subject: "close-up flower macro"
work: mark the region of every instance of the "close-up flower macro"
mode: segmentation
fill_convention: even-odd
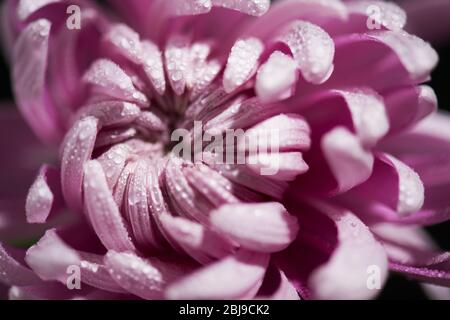
[[[0,300],[322,300],[419,299],[450,300],[450,112],[449,86],[450,80],[450,0],[107,0],[5,0],[0,3],[0,27],[2,90],[0,109]]]

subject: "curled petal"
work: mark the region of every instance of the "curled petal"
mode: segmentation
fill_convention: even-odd
[[[62,1],[60,0],[37,0],[39,1],[33,0],[22,0],[18,1],[17,9],[17,13],[18,17],[22,20],[25,20],[35,12],[44,7],[52,3],[56,3]]]
[[[176,95],[180,95],[183,94],[186,86],[186,72],[189,61],[189,38],[185,36],[174,36],[169,39],[167,44],[165,52],[164,52],[166,71],[167,72],[170,84]]]
[[[66,283],[67,275],[67,267],[73,265],[79,265],[80,258],[76,251],[72,249],[57,236],[55,228],[47,231],[41,239],[27,251],[25,260],[41,279],[46,280],[57,280]]]
[[[158,94],[163,95],[165,91],[166,83],[163,64],[162,55],[157,46],[151,42],[147,41],[143,41],[142,43],[141,60],[143,64],[144,71]]]
[[[413,35],[411,35],[403,31],[381,31],[370,33],[370,36],[381,41],[397,53],[398,57],[410,74],[411,77],[416,81],[425,81],[438,62],[438,55],[431,45],[423,40]]]
[[[362,184],[354,188],[347,194],[341,196],[342,203],[353,210],[360,212],[361,215],[389,221],[406,222],[412,223],[416,219],[421,219],[421,213],[417,212],[422,207],[424,200],[424,186],[419,176],[414,170],[402,162],[390,155],[386,154],[378,154],[375,162],[373,171],[370,178]],[[383,188],[379,188],[382,184]]]
[[[116,184],[129,156],[131,152],[130,148],[123,144],[119,144],[113,146],[99,157],[97,159],[102,166],[104,172],[107,180],[108,186],[112,189]]]
[[[424,85],[420,86],[410,86],[403,88],[397,88],[385,96],[386,108],[390,124],[389,134],[396,134],[410,128],[421,120],[429,115],[437,109],[437,98],[435,93],[431,87]]]
[[[235,10],[254,16],[260,16],[267,12],[270,6],[270,0],[211,0],[214,6],[223,7]]]
[[[347,190],[365,181],[371,175],[374,159],[372,154],[363,149],[356,137],[344,128],[338,127],[326,134],[321,141],[321,146],[325,157],[338,183],[338,188],[340,191]]]
[[[20,261],[23,261],[24,253],[9,247],[2,243],[0,243],[0,282],[4,284],[10,285],[14,285],[23,286],[32,285],[40,282],[40,280],[33,271],[23,265]]]
[[[334,43],[330,36],[322,29],[316,25],[302,21],[296,21],[290,25],[280,38],[281,41],[287,44],[291,51],[303,76],[306,80],[315,84],[320,84],[326,81],[330,76],[333,70],[334,47]]]
[[[37,135],[46,142],[55,142],[59,140],[61,136],[59,125],[45,86],[50,33],[51,25],[50,21],[41,19],[29,24],[22,32],[16,42],[13,55],[14,59],[12,74],[15,95],[19,106],[23,114]]]
[[[275,51],[263,65],[259,68],[256,79],[255,89],[258,96],[263,102],[271,102],[288,98],[293,94],[298,75],[295,61],[289,56],[279,51]]]
[[[223,84],[226,92],[229,93],[233,91],[242,85],[255,74],[258,63],[258,60],[263,51],[264,46],[262,42],[255,38],[251,38],[247,39],[242,39],[237,41],[233,46],[230,53],[224,73]]]
[[[281,204],[277,203],[263,203],[261,204],[237,204],[225,205],[216,210],[211,213],[211,221],[212,225],[228,237],[242,246],[248,249],[263,252],[275,252],[280,251],[287,247],[293,240],[296,236],[298,229],[297,219],[289,214]]]
[[[280,114],[261,122],[246,131],[245,134],[244,139],[238,141],[238,150],[240,151],[251,150],[249,151],[263,150],[267,152],[271,151],[275,152],[282,151],[291,151],[295,150],[304,151],[309,149],[311,143],[309,126],[305,119],[296,114]]]
[[[424,187],[420,178],[416,172],[412,169],[403,163],[392,156],[387,155],[387,159],[395,169],[398,175],[399,182],[398,186],[399,192],[397,205],[396,209],[399,214],[402,215],[415,212],[419,210],[422,206],[424,201]]]
[[[374,237],[367,227],[352,213],[343,211],[326,206],[322,206],[322,210],[335,222],[338,232],[338,245],[327,262],[312,272],[309,282],[313,296],[319,299],[369,299],[374,297],[378,291],[373,289],[369,284],[370,277],[367,276],[376,271],[381,286],[387,277],[387,257],[383,247]]]
[[[93,63],[83,77],[85,82],[92,85],[93,92],[110,97],[126,100],[135,103],[146,106],[148,103],[146,96],[136,89],[133,84],[132,80],[118,65],[111,61],[106,59],[99,59]]]
[[[181,217],[172,217],[168,215],[165,215],[161,217],[162,226],[169,236],[190,255],[195,259],[201,263],[211,262],[212,258],[223,258],[227,255],[233,252],[233,245],[228,241],[224,239],[215,232],[200,224]]]
[[[130,252],[123,252],[121,253],[110,250],[105,257],[105,264],[112,278],[124,289],[144,299],[161,299],[163,296],[163,291],[167,285],[169,283],[182,276],[185,272],[190,270],[189,267],[182,266],[159,260],[155,258],[144,259]]]
[[[132,103],[120,101],[106,101],[88,105],[80,109],[80,110],[74,118],[79,119],[89,116],[94,117],[98,119],[101,126],[122,125],[130,123],[137,118],[140,113],[140,110],[138,106]]]
[[[345,100],[352,117],[352,121],[356,131],[363,144],[368,146],[372,146],[388,132],[389,124],[383,100],[376,92],[368,89],[359,89],[361,90],[337,91]]]
[[[263,16],[253,21],[244,31],[244,35],[255,36],[262,39],[266,39],[273,35],[281,27],[288,22],[289,22],[299,19],[319,24],[324,22],[324,20],[338,21],[342,20],[345,21],[348,17],[348,11],[346,5],[339,0],[285,0],[275,2],[271,7],[271,9]]]
[[[152,218],[149,211],[149,205],[147,195],[147,177],[149,170],[149,163],[144,159],[139,159],[133,173],[130,174],[126,192],[126,197],[127,201],[124,205],[130,221],[134,235],[138,243],[144,246],[148,246],[152,248],[158,248],[160,241],[159,232],[156,227],[155,222]]]
[[[99,161],[92,160],[85,165],[84,193],[85,203],[90,220],[95,231],[106,248],[119,251],[136,251],[135,247],[130,237],[124,221],[108,187],[105,175]]]
[[[246,164],[249,169],[256,174],[262,175],[274,180],[283,181],[292,181],[299,175],[305,173],[309,168],[306,162],[303,160],[302,153],[298,152],[273,152],[269,153],[260,153],[251,155],[247,157]]]
[[[171,299],[241,299],[252,298],[260,287],[268,262],[269,258],[268,254],[257,253],[241,250],[234,255],[223,259],[202,268],[177,281],[168,287],[166,292],[166,296]]]
[[[86,117],[76,122],[66,135],[63,145],[61,171],[62,191],[65,199],[69,206],[77,210],[81,210],[82,206],[81,203],[82,193],[83,169],[84,165],[90,158],[93,151],[98,130],[98,120],[93,117]]]
[[[59,192],[60,188],[60,178],[59,171],[47,165],[42,166],[36,179],[30,188],[26,201],[26,209],[27,222],[32,223],[45,223],[51,211],[55,204],[55,197],[61,196]]]

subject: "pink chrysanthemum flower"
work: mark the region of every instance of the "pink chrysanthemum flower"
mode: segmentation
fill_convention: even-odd
[[[10,298],[41,298],[247,299],[256,298],[285,299],[364,299],[376,297],[390,270],[439,286],[450,286],[450,254],[438,250],[419,227],[449,220],[450,117],[435,113],[437,103],[433,90],[425,84],[439,57],[429,44],[403,30],[407,15],[396,4],[374,1],[280,0],[269,9],[270,0],[111,0],[112,8],[97,6],[94,2],[78,0],[7,0],[2,10],[3,40],[11,63],[14,94],[22,114],[40,140],[60,149],[58,160],[52,160],[50,149],[40,148],[13,114],[2,123],[0,135],[8,139],[2,147],[18,150],[12,158],[9,152],[0,155],[3,167],[0,226],[0,280],[8,285]],[[221,163],[205,143],[194,147],[186,158],[173,153],[172,131],[186,129],[189,146],[197,136],[194,123],[202,122],[200,133],[226,134],[227,130],[244,129],[247,139],[276,130],[279,135],[277,152],[254,155],[240,141],[226,141],[223,152],[234,146],[246,155],[245,163]],[[24,201],[21,188],[27,181],[30,166],[50,157],[50,164],[43,164],[28,193],[25,204],[27,225],[21,223]],[[81,289],[72,291],[67,281],[73,266],[80,269]],[[437,297],[446,296],[438,286],[426,287]],[[369,6],[376,6],[382,15],[367,16]],[[68,28],[76,22],[77,7],[80,14],[81,28]],[[24,250],[37,231],[43,236]],[[264,138],[257,143],[272,143]]]

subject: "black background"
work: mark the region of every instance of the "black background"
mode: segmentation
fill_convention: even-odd
[[[448,43],[436,48],[440,56],[440,61],[438,66],[432,74],[432,78],[431,85],[435,90],[439,100],[439,109],[450,111],[450,38]],[[399,276],[394,275],[389,279],[388,284],[380,296],[379,299],[415,299],[426,298],[420,289],[419,285],[413,281],[407,280]],[[13,99],[12,95],[10,79],[9,67],[6,63],[4,57],[0,55],[0,102],[7,102]],[[450,250],[450,221],[442,224],[430,227],[428,229],[440,247],[446,250]]]

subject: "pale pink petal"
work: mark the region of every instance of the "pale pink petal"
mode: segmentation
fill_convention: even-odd
[[[346,20],[348,16],[348,10],[344,4],[339,0],[284,0],[275,2],[267,13],[259,19],[255,20],[244,29],[244,35],[255,36],[262,39],[267,39],[280,29],[280,27],[289,22],[299,19],[318,24],[323,22],[324,20]]]
[[[385,98],[386,111],[388,115],[390,126],[389,134],[396,134],[410,128],[418,122],[436,110],[438,101],[435,93],[431,87],[424,85],[420,86],[410,86],[393,90],[386,95]]]
[[[101,164],[107,180],[108,186],[112,189],[116,184],[120,176],[128,158],[131,152],[130,148],[124,144],[119,144],[113,146],[99,157],[98,156],[97,161]]]
[[[234,255],[223,259],[202,268],[182,278],[169,286],[166,292],[166,296],[170,299],[248,299],[253,297],[260,286],[269,260],[269,255],[241,250]]]
[[[270,4],[270,0],[210,0],[214,6],[218,6],[227,8],[235,10],[251,15],[256,16],[260,16],[264,14],[269,8]]]
[[[302,153],[298,152],[283,152],[279,153],[275,152],[263,153],[253,154],[247,157],[246,161],[246,165],[253,173],[267,177],[270,179],[281,181],[293,181],[297,176],[306,172],[309,168],[306,162],[303,160]]]
[[[47,231],[41,239],[27,251],[25,259],[27,263],[36,273],[42,280],[57,280],[66,283],[68,266],[79,264],[80,256],[58,237],[55,228]]]
[[[190,255],[195,259],[201,263],[211,262],[212,258],[223,258],[233,252],[233,245],[216,232],[211,231],[206,227],[198,223],[179,217],[172,217],[168,215],[165,215],[161,217],[162,226],[169,236]]]
[[[40,282],[39,278],[28,268],[24,265],[23,260],[25,253],[15,249],[11,248],[0,242],[0,283],[11,285],[25,286],[35,284]]]
[[[105,175],[99,162],[94,160],[89,162],[85,166],[84,192],[85,204],[90,220],[94,229],[102,242],[107,249],[111,249],[119,251],[135,251],[135,247],[130,237],[123,219],[108,187]]]
[[[70,207],[76,210],[81,210],[82,206],[81,200],[82,194],[83,169],[84,165],[90,158],[92,154],[98,130],[98,120],[93,117],[86,117],[77,122],[66,135],[64,144],[63,145],[61,165],[61,177],[62,191],[65,199]]]
[[[55,199],[55,195],[56,193],[56,198],[61,197],[60,190],[60,175],[58,170],[47,165],[43,165],[40,170],[39,173],[31,187],[27,196],[25,209],[28,223],[45,223],[56,201],[60,203],[61,199]]]
[[[298,76],[295,61],[289,56],[279,51],[275,51],[263,65],[259,69],[257,73],[256,80],[255,89],[258,96],[263,102],[271,102],[288,98],[294,93],[296,80]]]
[[[315,84],[320,84],[326,81],[330,76],[333,70],[333,61],[335,48],[333,41],[329,35],[322,29],[318,26],[304,21],[296,21],[288,26],[281,36],[280,40],[288,45],[299,68],[303,76],[306,80]]]
[[[148,103],[146,96],[136,89],[133,84],[132,80],[118,65],[111,61],[106,59],[99,59],[93,63],[89,69],[85,74],[83,78],[86,83],[91,84],[93,92],[108,97],[112,97],[143,105],[147,105]]]
[[[55,116],[52,104],[47,94],[45,84],[45,80],[47,68],[47,57],[51,24],[48,20],[41,19],[29,24],[21,34],[15,44],[13,56],[14,58],[13,71],[12,69],[14,90],[18,105],[36,134],[46,142],[56,142],[61,138],[61,134],[58,122]]]
[[[291,216],[281,204],[273,202],[258,204],[237,204],[225,205],[212,212],[210,217],[212,225],[222,233],[245,248],[261,252],[274,252],[281,251],[289,245],[297,235],[298,227],[297,221],[295,217]]]
[[[29,16],[41,8],[42,8],[48,5],[48,4],[60,2],[62,0],[19,0],[18,3],[17,9],[17,13],[18,17],[22,20],[26,20]]]
[[[240,39],[234,44],[231,50],[224,73],[223,84],[226,92],[229,93],[233,91],[242,85],[255,74],[258,63],[258,60],[263,51],[264,46],[262,42],[256,38]]]
[[[189,60],[189,47],[188,49],[189,42],[189,38],[185,36],[172,36],[168,41],[164,55],[166,72],[167,72],[170,84],[176,95],[180,95],[184,92],[186,84],[186,73]]]
[[[130,252],[124,252],[120,253],[113,251],[109,251],[105,257],[105,263],[112,278],[122,287],[128,291],[144,299],[161,299],[165,288],[168,284],[191,270],[190,267],[163,261],[155,258],[144,259]]]
[[[149,162],[144,159],[139,159],[133,173],[130,175],[127,187],[126,194],[127,201],[124,205],[127,214],[136,240],[139,244],[153,249],[161,247],[161,236],[149,211],[149,204],[147,196],[147,186],[149,166]]]
[[[380,291],[369,286],[371,267],[378,272],[380,286],[384,283],[387,277],[387,258],[383,247],[374,237],[367,227],[351,212],[337,209],[324,205],[319,205],[324,212],[335,222],[338,230],[338,236],[339,242],[337,247],[333,252],[329,260],[313,272],[309,280],[309,284],[315,298],[322,299],[369,299],[375,297]]]
[[[370,36],[384,43],[397,53],[398,57],[410,74],[411,78],[417,81],[422,81],[426,80],[430,72],[437,64],[439,59],[437,54],[430,44],[415,36],[401,31],[380,31],[370,33]]]
[[[123,125],[130,123],[137,118],[140,113],[139,107],[135,104],[121,101],[104,101],[98,103],[90,104],[83,107],[79,110],[75,116],[75,119],[81,119],[89,116],[97,118],[100,126]]]
[[[373,163],[374,160],[372,154],[363,149],[356,137],[350,133],[346,128],[338,127],[326,134],[321,141],[321,146],[324,154],[338,184],[338,190],[342,191],[346,191],[368,179],[372,171]]]

